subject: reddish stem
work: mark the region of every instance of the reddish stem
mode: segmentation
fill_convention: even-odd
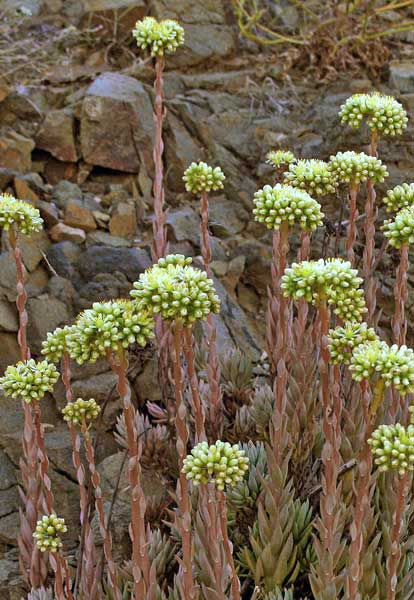
[[[51,554],[49,558],[52,568],[55,574],[54,588],[54,592],[57,600],[66,600],[63,584],[62,567],[62,563],[61,559],[60,552],[55,553]]]
[[[163,104],[163,80],[164,58],[158,55],[155,60],[155,108],[154,112],[155,134],[153,157],[154,159],[155,173],[153,189],[154,197],[154,212],[155,218],[153,226],[154,236],[154,240],[152,246],[152,252],[153,260],[156,261],[165,255],[167,250],[167,239],[165,223],[164,200],[163,173],[163,156],[164,146],[162,134],[165,115]]]
[[[374,275],[373,268],[375,261],[375,230],[376,212],[375,207],[376,193],[372,180],[368,179],[366,186],[367,194],[365,209],[366,216],[364,229],[365,233],[365,246],[363,256],[363,273],[365,281],[365,291],[367,307],[368,311],[367,316],[368,323],[373,323],[376,304],[377,281]],[[377,149],[379,138],[377,132],[372,131],[369,152],[371,156],[378,157]]]
[[[218,527],[217,500],[215,487],[211,484],[207,484],[201,498],[201,501],[207,501],[207,509],[209,517],[209,524],[208,537],[210,553],[212,558],[215,581],[215,592],[225,599],[225,595],[222,589],[223,573],[223,566],[221,562],[220,543],[221,538],[219,534]]]
[[[49,462],[45,445],[44,435],[41,420],[41,414],[40,405],[37,400],[32,400],[31,404],[33,408],[35,425],[36,440],[38,448],[40,464],[40,476],[43,484],[43,488],[45,496],[45,502],[47,511],[49,514],[53,512],[53,507],[54,501],[51,486],[51,481],[48,474],[49,466]]]
[[[405,315],[405,303],[407,299],[407,281],[408,259],[409,248],[408,244],[403,244],[400,249],[400,261],[397,269],[396,284],[394,290],[395,306],[395,310],[392,322],[392,327],[394,338],[394,342],[400,346],[406,343],[407,321]]]
[[[227,517],[226,498],[223,491],[217,491],[219,506],[219,510],[221,530],[224,546],[224,548],[228,564],[230,568],[231,576],[231,600],[241,600],[240,583],[236,570],[233,558],[232,546],[228,536],[227,525]]]
[[[355,257],[354,246],[356,241],[357,233],[356,225],[358,216],[357,201],[357,197],[359,186],[358,184],[351,184],[349,191],[349,221],[347,231],[346,249],[348,261],[349,260],[353,266],[355,262]]]
[[[206,440],[205,425],[205,418],[201,398],[199,384],[195,366],[192,327],[184,328],[184,342],[183,347],[186,360],[188,374],[194,411],[194,415],[196,434],[196,443]]]
[[[390,536],[390,555],[387,560],[387,567],[386,571],[387,579],[387,600],[395,600],[398,580],[397,576],[398,572],[398,566],[402,555],[400,541],[403,517],[405,506],[405,499],[408,491],[409,473],[407,472],[402,476],[397,475],[396,504]]]

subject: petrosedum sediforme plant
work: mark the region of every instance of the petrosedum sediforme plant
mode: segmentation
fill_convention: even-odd
[[[404,129],[407,125],[408,119],[405,111],[400,103],[390,96],[384,95],[377,92],[367,94],[356,94],[350,97],[342,106],[339,114],[343,123],[347,123],[354,128],[359,128],[364,118],[366,119],[371,131],[375,131],[381,134],[392,136],[401,135]]]
[[[42,230],[43,220],[41,219],[39,211],[29,203],[19,200],[8,194],[0,195],[0,227],[7,231],[13,226],[19,231],[26,235]]]
[[[329,169],[329,164],[321,160],[313,159],[303,159],[289,165],[289,170],[284,173],[284,183],[289,184],[297,188],[301,188],[313,196],[323,196],[335,192],[338,185],[336,175]]]
[[[266,162],[276,168],[284,167],[293,163],[297,162],[297,159],[294,154],[290,151],[282,150],[274,150],[268,152],[266,156]]]
[[[63,419],[67,422],[71,422],[76,425],[84,423],[88,423],[96,419],[99,415],[101,411],[101,408],[94,399],[85,400],[79,397],[76,401],[70,402],[62,409]]]
[[[185,184],[186,190],[195,194],[205,192],[217,191],[223,189],[225,176],[220,167],[213,168],[204,162],[197,163],[193,162],[186,170],[183,177]]]
[[[143,50],[148,50],[152,56],[161,56],[167,53],[171,54],[175,52],[179,46],[184,45],[184,30],[177,21],[170,19],[163,20],[159,22],[152,17],[145,17],[144,19],[136,22],[133,34],[138,46]]]
[[[359,184],[369,179],[375,183],[382,183],[388,175],[387,169],[378,158],[362,153],[351,151],[346,152],[340,152],[330,157],[329,166],[330,169],[340,183],[353,184]]]
[[[265,224],[268,229],[279,229],[282,224],[286,223],[290,226],[297,224],[304,230],[314,231],[317,227],[322,225],[323,214],[319,203],[310,196],[307,192],[288,185],[276,184],[274,187],[267,185],[262,189],[256,192],[254,196],[254,207],[253,212],[255,220]]]
[[[42,353],[48,361],[57,363],[68,350],[68,337],[77,331],[73,326],[67,326],[63,328],[58,327],[52,332],[47,332],[47,338],[42,343]]]
[[[193,481],[194,485],[213,483],[220,491],[224,490],[227,485],[230,489],[243,479],[244,475],[248,468],[249,460],[246,456],[244,450],[240,449],[237,444],[233,445],[227,442],[218,441],[214,444],[210,445],[206,442],[202,442],[193,448],[191,452],[184,461],[183,471],[188,479]]]
[[[36,540],[37,545],[40,551],[54,553],[58,551],[62,546],[61,534],[66,532],[67,530],[64,519],[56,516],[53,512],[52,514],[43,516],[38,522],[33,536]]]
[[[414,206],[404,209],[397,213],[394,219],[386,221],[383,226],[384,234],[388,239],[390,244],[397,249],[401,248],[401,246],[414,244]]]
[[[29,405],[32,401],[40,401],[47,392],[51,392],[59,377],[59,373],[54,365],[46,361],[37,362],[33,359],[29,359],[28,361],[20,362],[15,365],[8,366],[3,377],[0,378],[0,385],[7,397],[17,398],[21,398]]]
[[[397,471],[400,475],[404,475],[408,471],[414,471],[414,426],[412,423],[405,427],[399,423],[388,425],[380,425],[373,433],[368,443],[370,444],[374,458],[375,463],[379,468],[380,471],[387,471],[392,470]]]
[[[405,183],[396,186],[387,192],[383,199],[387,212],[397,212],[405,208],[414,207],[414,183],[409,184]]]
[[[349,364],[351,360],[353,352],[357,347],[364,343],[377,340],[378,336],[373,328],[371,328],[365,323],[353,322],[355,323],[347,323],[342,327],[338,327],[329,331],[329,343],[330,361],[334,364]]]

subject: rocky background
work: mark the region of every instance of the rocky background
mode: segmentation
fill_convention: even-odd
[[[0,25],[0,189],[32,202],[40,209],[46,230],[30,240],[21,239],[28,283],[29,340],[34,356],[38,356],[43,337],[57,326],[71,322],[75,315],[94,301],[127,295],[133,281],[150,263],[153,116],[151,61],[140,58],[129,35],[134,22],[150,11],[158,18],[175,17],[185,26],[186,47],[168,60],[165,81],[168,113],[165,125],[166,196],[170,251],[199,256],[199,202],[185,192],[181,175],[190,162],[201,159],[222,167],[227,177],[224,193],[211,198],[211,230],[214,237],[214,271],[223,304],[218,322],[220,350],[235,345],[258,360],[262,355],[266,290],[269,278],[270,235],[251,220],[252,196],[257,188],[273,180],[272,169],[264,163],[267,150],[279,147],[293,150],[298,156],[325,158],[339,150],[364,149],[367,133],[342,126],[337,116],[341,103],[352,93],[377,89],[397,95],[410,114],[409,126],[402,138],[381,142],[379,151],[390,172],[387,188],[411,179],[414,164],[413,119],[414,86],[413,33],[401,36],[390,65],[371,81],[363,70],[358,74],[338,73],[334,81],[318,84],[309,73],[298,70],[282,51],[265,52],[241,40],[227,0],[125,0],[5,0],[10,17]],[[16,544],[18,525],[18,467],[22,417],[19,407],[0,397],[0,597],[5,600],[21,597]],[[42,403],[53,482],[59,510],[69,524],[68,548],[76,546],[78,503],[69,432],[59,416],[65,395],[58,384],[54,395]],[[114,395],[115,378],[103,362],[80,369],[74,367],[74,394],[107,403],[96,444],[108,502],[123,460],[111,433],[119,410]],[[15,269],[3,236],[0,257],[0,371],[19,358],[16,340]],[[131,382],[138,402],[160,400],[156,385],[156,364],[150,351],[131,360]],[[315,235],[314,256],[333,252],[335,224],[345,196],[323,199],[326,227]],[[389,321],[397,256],[388,252],[379,273],[383,326]],[[126,503],[121,494],[117,500],[114,538],[119,555],[126,543]],[[162,498],[163,483],[151,480],[151,494]],[[288,23],[295,19],[295,12],[281,5]],[[410,292],[409,317],[413,322],[413,296]]]

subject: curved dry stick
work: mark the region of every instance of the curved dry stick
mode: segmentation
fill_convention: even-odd
[[[200,392],[199,384],[195,366],[192,327],[188,327],[183,329],[184,337],[184,342],[183,347],[186,360],[188,376],[190,385],[192,401],[194,409],[194,415],[196,435],[196,444],[202,441],[206,441],[205,422],[205,417]]]
[[[140,458],[143,444],[137,435],[135,425],[135,409],[131,400],[131,392],[127,376],[127,361],[124,350],[119,348],[117,360],[108,352],[108,359],[112,369],[118,379],[118,392],[123,404],[123,412],[128,444],[128,475],[131,492],[131,520],[129,531],[132,543],[132,570],[134,582],[134,600],[140,600],[144,598],[150,586],[150,561],[148,553],[148,542],[145,521],[146,500],[141,485],[141,477]]]
[[[240,583],[236,570],[233,558],[232,546],[228,536],[227,525],[227,517],[226,498],[224,492],[217,490],[221,531],[223,539],[224,548],[228,564],[229,564],[231,575],[231,600],[241,600]]]
[[[409,248],[408,244],[403,244],[400,249],[400,261],[397,269],[396,284],[394,289],[395,307],[395,311],[392,320],[392,327],[394,338],[394,342],[400,346],[406,343],[407,322],[405,315],[405,304],[407,297],[407,281],[408,259]]]
[[[95,455],[92,443],[86,422],[82,421],[81,428],[91,477],[91,481],[95,492],[95,504],[99,520],[99,526],[101,535],[103,539],[103,545],[108,568],[108,572],[111,588],[114,594],[116,600],[122,600],[122,595],[118,585],[118,581],[115,564],[112,555],[112,542],[111,535],[107,527],[99,473],[96,469],[95,459]]]
[[[186,410],[183,398],[183,380],[181,364],[182,344],[182,326],[176,321],[174,324],[174,354],[173,373],[176,403],[176,417],[175,421],[177,436],[177,440],[176,444],[179,460],[179,481],[177,484],[177,498],[179,513],[178,525],[182,542],[183,593],[186,599],[191,600],[195,599],[195,589],[192,570],[192,545],[191,522],[191,511],[187,477],[182,470],[185,458],[187,454],[187,447],[189,436],[186,420]]]
[[[405,499],[408,492],[409,480],[409,471],[402,476],[397,475],[398,481],[396,493],[396,506],[393,518],[393,523],[390,538],[390,545],[391,553],[387,560],[386,578],[387,592],[387,600],[395,600],[398,580],[397,578],[398,566],[402,555],[400,541],[403,515],[405,507]]]
[[[353,266],[355,263],[355,257],[354,246],[356,241],[357,233],[356,225],[358,217],[357,201],[357,197],[359,185],[355,184],[351,184],[349,190],[349,219],[347,231],[346,248],[347,257]]]

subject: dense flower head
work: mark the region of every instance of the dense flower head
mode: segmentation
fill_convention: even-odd
[[[331,156],[329,163],[330,169],[336,176],[340,183],[352,184],[357,185],[369,179],[376,183],[383,182],[388,175],[387,167],[377,158],[363,153],[359,153],[352,151],[339,152],[335,155]]]
[[[242,480],[245,473],[248,469],[249,460],[245,455],[245,451],[240,449],[237,444],[233,445],[227,442],[217,441],[211,445],[206,442],[202,442],[196,445],[184,461],[183,471],[186,475],[187,479],[191,479],[196,486],[201,483],[205,484],[209,482],[213,483],[219,490],[224,490],[225,486],[234,487],[238,482]]]
[[[204,162],[200,161],[198,164],[194,162],[188,167],[184,173],[183,180],[185,183],[186,190],[195,194],[203,192],[217,191],[224,188],[223,183],[225,179],[225,175],[220,167],[213,168]]]
[[[253,212],[256,221],[264,223],[268,229],[279,229],[282,224],[286,223],[290,226],[299,225],[301,229],[312,231],[322,224],[323,214],[319,203],[310,196],[307,192],[288,185],[277,184],[274,187],[267,185],[262,189],[256,192],[254,196],[254,207]]]
[[[401,248],[401,246],[414,244],[414,206],[404,209],[397,213],[394,220],[389,220],[385,222],[383,228],[385,237],[389,238],[389,243],[396,248]]]
[[[345,324],[343,327],[337,327],[329,331],[329,343],[330,359],[333,364],[349,364],[354,350],[360,345],[370,341],[376,341],[378,337],[374,329],[369,327],[366,323],[353,322]]]
[[[116,352],[121,349],[126,349],[134,343],[145,346],[150,339],[154,337],[154,322],[150,315],[132,302],[128,300],[119,299],[111,301],[94,303],[91,308],[84,311],[76,321],[73,332],[67,339],[70,356],[80,364],[87,362],[95,362],[99,357],[104,357],[108,351]]]
[[[62,409],[63,419],[68,422],[71,422],[75,424],[80,424],[89,422],[95,420],[101,412],[101,408],[94,399],[85,400],[79,397],[76,401],[70,402]]]
[[[29,203],[24,201],[19,200],[8,194],[0,194],[0,229],[2,228],[7,231],[14,226],[17,230],[26,235],[29,235],[34,232],[41,231],[43,224],[43,220],[41,219],[39,211]]]
[[[286,297],[290,297],[296,300],[303,299],[315,305],[324,300],[333,307],[334,312],[343,322],[361,321],[363,314],[366,310],[363,290],[359,287],[363,281],[358,275],[357,270],[353,269],[350,262],[336,258],[326,260],[320,259],[316,261],[303,261],[299,263],[293,263],[291,268],[287,268],[282,278],[281,286]]]
[[[365,117],[371,130],[390,136],[401,135],[408,122],[406,113],[401,104],[391,96],[384,95],[377,92],[366,94],[356,94],[347,99],[341,107],[339,114],[343,123],[347,123],[354,128],[358,128]]]
[[[359,381],[375,378],[382,381],[386,387],[393,386],[402,394],[405,394],[414,392],[414,351],[403,345],[399,347],[396,344],[389,347],[387,343],[382,341],[373,341],[361,345],[356,348],[352,355],[350,368],[354,380]]]
[[[23,362],[19,362],[15,365],[8,366],[4,374],[0,379],[0,386],[3,390],[6,396],[13,398],[18,398],[22,399],[29,404],[33,401],[38,401],[42,399],[46,392],[51,392],[59,377],[59,373],[54,365],[46,361],[36,362],[33,358]]]
[[[335,192],[338,185],[336,175],[329,169],[329,163],[316,159],[303,159],[289,165],[289,170],[284,173],[284,182],[293,186],[304,190],[313,196],[323,196]]]
[[[399,185],[388,191],[383,199],[387,212],[397,212],[404,208],[414,207],[414,183],[409,184],[405,183]]]
[[[72,326],[67,326],[63,328],[58,327],[52,332],[47,332],[47,339],[42,342],[42,353],[48,361],[56,363],[60,360],[64,353],[68,352],[68,337],[75,332],[75,328]]]
[[[136,40],[138,47],[144,50],[149,50],[152,56],[161,56],[167,53],[173,54],[178,47],[184,44],[184,29],[177,21],[170,19],[159,21],[152,17],[147,17],[136,22],[133,32],[133,36]]]
[[[175,264],[165,264],[161,267],[156,264],[144,272],[134,284],[134,288],[131,292],[131,296],[136,299],[138,306],[153,315],[160,314],[165,321],[178,321],[187,327],[200,320],[205,320],[209,313],[219,313],[220,301],[216,294],[213,281],[207,277],[206,273],[189,265]]]
[[[192,264],[192,258],[179,254],[171,254],[164,257],[160,258],[157,263],[158,268],[165,268],[169,265],[177,265],[184,266]]]
[[[373,432],[371,437],[368,441],[371,447],[374,460],[380,471],[387,471],[391,470],[396,471],[401,475],[414,470],[414,424],[409,424],[406,428],[399,423],[388,425],[381,425]]]
[[[37,523],[33,536],[36,540],[37,546],[41,552],[45,552],[56,553],[62,546],[62,541],[59,534],[65,533],[67,529],[63,518],[59,518],[56,514],[52,513],[52,514],[43,516]]]
[[[274,151],[269,151],[266,156],[266,162],[271,165],[277,168],[288,165],[297,161],[297,159],[294,154],[290,151],[282,150],[278,150]]]

